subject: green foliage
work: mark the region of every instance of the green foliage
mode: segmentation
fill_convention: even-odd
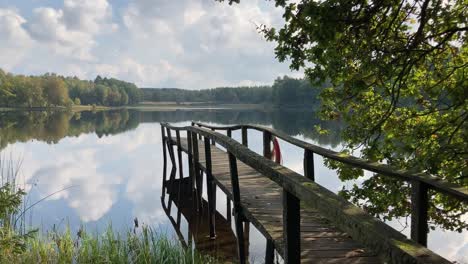
[[[44,235],[38,235],[32,238],[27,239],[25,244],[26,248],[24,251],[14,252],[4,252],[0,257],[1,263],[116,263],[176,263],[185,264],[191,263],[195,264],[202,263],[218,263],[217,260],[209,256],[203,255],[189,248],[184,248],[178,243],[174,242],[163,235],[155,232],[154,230],[148,227],[143,227],[141,232],[135,233],[129,231],[122,235],[113,231],[111,225],[103,235],[92,235],[81,229],[74,238],[68,228],[65,232],[52,231]]]
[[[344,120],[347,126],[343,135],[349,150],[360,148],[363,159],[384,162],[400,168],[426,172],[467,187],[468,132],[467,128],[468,112],[468,82],[466,77],[468,68],[468,54],[467,37],[468,11],[465,1],[394,0],[386,1],[342,1],[336,0],[314,1],[305,0],[295,1],[276,0],[276,5],[284,8],[285,25],[278,29],[261,26],[260,30],[268,40],[276,42],[275,54],[280,61],[289,61],[292,69],[304,69],[308,78],[318,84],[330,81],[329,87],[320,94],[323,118]],[[365,201],[375,214],[384,214],[390,217],[404,217],[409,215],[411,209],[407,206],[409,185],[385,180],[382,176],[365,180],[363,185],[348,191],[345,196],[356,201]],[[468,211],[468,206],[444,198],[439,194],[432,194],[430,216],[432,223],[452,230],[460,221],[460,216]],[[347,173],[344,167],[341,171],[343,179],[358,178],[359,174]],[[376,190],[394,194],[396,198],[389,198],[385,195],[377,195]],[[450,212],[441,217],[440,211]]]
[[[10,220],[10,216],[18,211],[20,204],[21,206],[23,196],[26,193],[22,190],[15,191],[11,185],[12,184],[8,182],[0,187],[0,225],[3,227],[8,227],[11,225]]]
[[[13,75],[0,70],[0,106],[11,107],[41,107],[60,106],[71,107],[72,102],[76,105],[84,104],[88,105],[119,106],[136,103],[140,101],[142,96],[140,89],[133,84],[112,78],[98,78],[93,82],[79,79],[75,77],[65,77],[52,74],[47,74],[40,76],[33,76]]]
[[[142,89],[144,100],[148,101],[169,102],[200,102],[240,104],[267,104],[277,106],[309,106],[318,104],[317,96],[323,88],[323,86],[312,86],[308,80],[304,79],[296,79],[285,76],[277,78],[272,86],[244,87],[220,87],[212,89],[196,90],[187,90],[171,88],[155,89],[148,88]]]

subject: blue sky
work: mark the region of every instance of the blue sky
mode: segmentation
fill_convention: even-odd
[[[282,9],[277,9],[271,1],[257,0],[244,1],[239,5],[230,5],[212,0],[139,0],[130,1],[118,0],[0,0],[0,67],[9,72],[25,74],[41,74],[45,72],[52,72],[92,79],[98,74],[122,79],[134,82],[141,87],[178,87],[192,89],[207,88],[219,86],[270,84],[277,76],[284,75],[302,76],[297,72],[290,72],[287,63],[280,63],[275,59],[273,43],[266,42],[256,30],[255,24],[265,24],[271,26],[280,26],[282,22]]]

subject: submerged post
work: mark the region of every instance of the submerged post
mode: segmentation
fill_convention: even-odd
[[[210,138],[205,136],[204,141],[205,151],[206,173],[206,181],[208,198],[209,216],[209,220],[210,238],[216,238],[215,229],[215,218],[216,202],[215,198],[216,186],[214,183],[212,172],[211,148],[210,143]]]
[[[229,164],[231,179],[232,192],[233,196],[234,210],[234,214],[235,226],[237,238],[238,249],[239,259],[239,263],[243,264],[246,263],[245,249],[244,240],[244,235],[242,222],[243,216],[242,218],[241,213],[240,194],[239,183],[237,165],[236,157],[232,153],[228,152],[229,160]]]
[[[165,140],[166,142],[164,126],[161,123],[161,135],[162,139],[163,157],[163,189],[166,185],[166,181],[167,165],[166,147],[166,145]]]
[[[411,214],[411,239],[424,246],[427,246],[428,226],[428,189],[427,185],[419,181],[413,181],[411,184],[412,189],[411,202],[412,213]]]

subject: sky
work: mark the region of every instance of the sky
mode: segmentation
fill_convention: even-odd
[[[283,25],[282,9],[275,7],[273,1],[257,0],[249,0],[232,6],[211,0],[14,0],[0,0],[0,69],[17,74],[40,74],[50,72],[87,79],[93,79],[98,75],[117,78],[136,83],[140,87],[172,87],[195,89],[226,86],[271,84],[278,76],[288,75],[296,77],[302,76],[301,72],[290,72],[288,63],[278,63],[274,53],[274,43],[268,42],[257,32],[256,25],[262,24],[277,27]]]

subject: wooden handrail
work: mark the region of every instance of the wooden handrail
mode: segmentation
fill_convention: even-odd
[[[409,170],[399,169],[389,165],[377,162],[368,161],[354,156],[330,150],[292,137],[284,133],[271,128],[257,125],[235,125],[230,129],[236,129],[249,128],[264,132],[267,131],[276,137],[305,150],[308,150],[315,154],[359,168],[383,175],[397,178],[403,180],[413,182],[417,181],[427,184],[430,188],[454,197],[464,202],[468,202],[468,188],[466,187],[451,183],[439,177],[434,176],[427,173],[419,172],[414,172]],[[210,126],[200,123],[194,123],[198,126],[217,130],[217,126]],[[229,129],[229,126],[223,126],[219,128],[224,130]]]
[[[404,259],[409,257],[415,261],[414,263],[448,263],[445,259],[410,239],[381,221],[367,214],[363,210],[325,188],[317,184],[308,178],[301,175],[252,151],[246,146],[227,136],[211,130],[204,128],[192,126],[180,127],[175,127],[166,123],[161,125],[169,129],[178,130],[186,130],[192,132],[192,136],[196,139],[196,134],[214,141],[225,149],[230,156],[230,160],[236,159],[244,163],[278,184],[286,192],[291,196],[288,200],[293,201],[294,197],[317,209],[326,217],[333,222],[336,226],[349,234],[355,239],[379,252],[383,253],[392,258],[396,256],[400,256]],[[466,201],[466,194],[454,192]],[[276,131],[272,130],[271,133],[277,135]],[[242,126],[251,128],[253,126]]]

